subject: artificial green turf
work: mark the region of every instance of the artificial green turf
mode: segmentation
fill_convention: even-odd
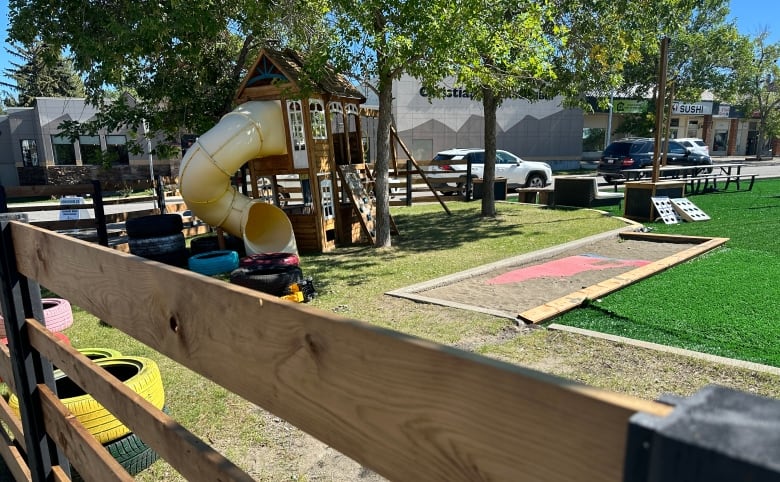
[[[777,307],[780,296],[780,221],[780,180],[758,180],[752,191],[704,194],[687,198],[713,218],[708,221],[668,225],[659,222],[649,224],[654,232],[731,238],[726,246],[635,284],[554,320],[558,323],[734,358],[776,366],[780,366],[780,320]]]

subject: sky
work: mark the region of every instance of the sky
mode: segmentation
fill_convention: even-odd
[[[731,18],[735,20],[738,28],[742,34],[753,36],[766,29],[770,32],[769,43],[780,42],[780,0],[730,0]],[[8,0],[0,0],[0,29],[2,33],[3,47],[0,53],[0,82],[9,80],[4,76],[5,70],[11,67],[10,62],[11,56],[5,51],[8,46],[6,42],[8,23]]]

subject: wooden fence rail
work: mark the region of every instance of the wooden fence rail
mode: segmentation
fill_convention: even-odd
[[[70,464],[88,481],[133,480],[61,403],[53,390],[52,366],[56,366],[120,420],[188,480],[250,481],[253,477],[84,356],[42,328],[41,285],[163,355],[295,425],[353,459],[391,480],[472,481],[598,481],[645,480],[626,476],[627,470],[644,470],[642,463],[629,464],[629,428],[636,415],[668,421],[675,407],[613,393],[438,344],[267,295],[203,275],[158,263],[17,221],[2,220],[0,235],[0,293],[9,346],[0,346],[0,376],[19,397],[20,419],[0,397],[0,419],[7,429],[0,431],[0,454],[17,480],[68,480]],[[642,440],[633,454],[648,452]],[[773,412],[761,411],[762,421]],[[753,431],[758,423],[744,424]]]
[[[607,392],[423,340],[266,295],[191,272],[163,265],[18,222],[3,222],[3,252],[13,254],[2,267],[7,294],[3,309],[7,321],[18,319],[19,336],[11,336],[10,352],[0,355],[0,373],[29,403],[21,421],[36,419],[45,431],[30,439],[31,423],[19,423],[2,401],[0,417],[25,444],[26,459],[14,452],[15,444],[0,448],[0,452],[15,474],[27,473],[22,461],[30,459],[31,448],[43,447],[40,461],[51,460],[51,467],[39,473],[46,477],[62,469],[56,451],[45,447],[57,447],[87,480],[123,479],[115,466],[49,392],[41,374],[35,372],[28,391],[20,390],[19,373],[8,368],[20,352],[36,354],[62,369],[189,480],[251,480],[249,476],[165,414],[146,403],[70,347],[55,339],[33,319],[34,297],[17,286],[20,280],[47,288],[150,347],[297,426],[355,460],[393,480],[603,480],[621,481],[628,419],[637,411],[663,417],[672,410],[669,406]],[[221,319],[219,331],[213,328],[214,319]]]

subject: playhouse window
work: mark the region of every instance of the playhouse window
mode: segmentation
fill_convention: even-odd
[[[315,139],[327,139],[327,133],[325,117],[324,105],[320,100],[314,99],[310,99],[309,104],[311,119],[311,123],[312,137]]]
[[[288,116],[290,128],[290,132],[293,148],[296,151],[301,151],[305,150],[305,146],[304,125],[302,107],[300,101],[288,101]]]
[[[344,133],[344,120],[343,109],[341,103],[337,102],[332,102],[329,104],[329,108],[331,116],[331,132],[335,134]]]
[[[346,107],[348,127],[348,132],[357,132],[357,121],[359,114],[358,108],[353,104],[347,104]]]

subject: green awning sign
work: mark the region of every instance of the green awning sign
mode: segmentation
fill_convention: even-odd
[[[634,100],[618,99],[614,101],[614,113],[643,113],[647,111],[647,107],[648,103],[646,100]]]

